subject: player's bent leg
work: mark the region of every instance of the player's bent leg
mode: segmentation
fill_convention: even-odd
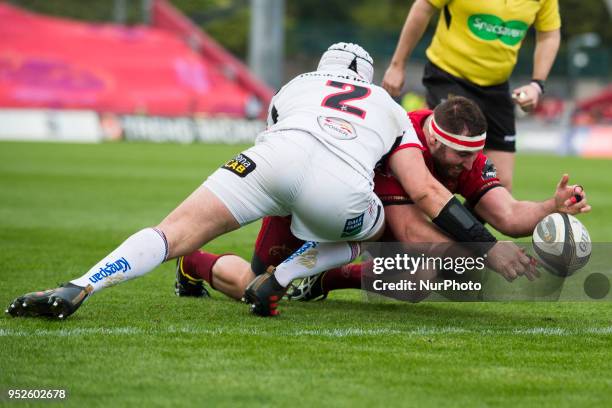
[[[304,166],[296,166],[300,168],[306,167],[307,160],[292,142],[296,135],[284,134],[259,143],[239,154],[209,176],[202,186],[195,191],[157,227],[165,233],[169,241],[169,259],[191,253],[213,238],[259,219],[267,215],[287,214],[288,210],[284,208],[285,201],[292,199],[288,192],[297,188],[296,184],[301,175],[299,171],[288,171],[297,160],[302,160]],[[312,143],[312,137],[300,133],[301,138]]]
[[[186,256],[177,258],[177,278],[175,284],[175,291],[178,296],[187,297],[208,297],[209,293],[203,283],[206,282],[214,289],[236,300],[241,299],[247,286],[255,277],[248,262],[235,254],[225,254],[217,255],[206,251],[198,250]]]
[[[294,236],[290,229],[291,221],[291,217],[270,216],[264,218],[256,240],[253,255],[251,262],[251,269],[256,276],[263,274],[267,271],[270,266],[276,267],[303,245],[304,241]]]
[[[237,156],[210,176],[205,183],[195,191],[160,223],[157,228],[148,228],[138,232],[130,237],[81,277],[71,283],[90,293],[123,281],[137,277],[149,272],[166,260],[188,254],[216,237],[269,214],[286,214],[278,200],[273,199],[268,192],[270,184],[286,182],[290,184],[296,180],[296,175],[283,172],[273,165],[274,160],[265,158],[277,157],[277,142],[269,142],[252,148],[246,151],[261,160],[259,166],[243,154]],[[24,310],[18,315],[67,315],[52,310],[50,306],[55,303],[52,298],[53,291],[43,292],[44,299],[36,298],[36,305],[44,304],[48,306]],[[287,161],[302,157],[305,162],[302,152],[290,149],[293,138],[287,137],[281,140],[281,149],[294,151],[293,157],[283,156]],[[73,302],[70,313],[74,312],[83,302]],[[33,303],[25,301],[26,308]],[[309,142],[311,138],[302,137]]]
[[[46,316],[60,318],[65,318],[76,311],[90,294],[109,286],[144,275],[154,269],[167,259],[189,253],[215,237],[238,227],[238,223],[221,201],[205,188],[201,187],[197,190],[180,205],[156,228],[146,228],[134,234],[96,264],[83,276],[70,282],[70,284],[42,292],[34,292],[18,298],[9,306],[8,313],[14,316]],[[16,308],[19,303],[19,310],[12,313]]]
[[[175,295],[182,297],[209,297],[210,295],[206,287],[204,281],[214,288],[212,269],[220,258],[231,254],[223,254],[219,255],[201,250],[197,250],[188,255],[177,258],[176,276],[175,283]]]
[[[228,255],[220,258],[214,265],[212,270],[215,284],[214,288],[219,291],[232,298],[238,300],[242,298],[249,283],[253,281],[255,275],[251,270],[250,263],[239,256],[233,255]]]
[[[352,262],[360,254],[360,244],[356,241],[374,240],[378,238],[384,230],[385,215],[381,201],[371,190],[369,193],[363,194],[362,202],[347,200],[352,205],[346,206],[340,217],[341,223],[329,221],[329,229],[325,231],[319,227],[319,235],[335,238],[335,242],[324,242],[308,241],[291,256],[278,266],[274,275],[280,285],[287,286],[295,279],[308,277]],[[312,230],[302,221],[313,216],[302,211],[299,218],[294,216],[291,228],[295,235],[303,239],[313,235]],[[352,241],[342,241],[350,236]],[[353,192],[347,192],[346,196],[352,196]],[[314,212],[322,212],[315,209]],[[353,214],[359,214],[355,218]]]
[[[240,224],[221,199],[205,186],[200,186],[156,227],[165,234],[168,246],[168,252],[167,259],[189,254],[218,236],[239,228]]]
[[[254,313],[263,316],[276,315],[278,303],[294,279],[303,278],[352,262],[359,254],[360,248],[358,242],[376,237],[384,229],[384,213],[382,204],[372,190],[373,184],[351,167],[333,157],[329,157],[329,152],[323,150],[316,157],[318,161],[313,163],[312,170],[302,184],[301,189],[292,207],[292,217],[291,230],[296,237],[307,241],[304,245],[277,267],[275,272],[258,276],[247,288],[244,299],[250,304]],[[317,199],[325,196],[325,200]]]
[[[152,270],[159,265],[166,259],[168,252],[167,242],[162,231],[152,228],[145,228],[131,236],[107,256],[97,263],[86,273],[81,277],[72,281],[67,285],[41,292],[34,292],[23,296],[15,300],[22,299],[20,312],[12,316],[43,316],[63,319],[74,313],[91,294],[104,288],[142,275]],[[77,296],[72,293],[77,292],[83,296]],[[13,308],[9,307],[9,313]],[[63,307],[58,308],[57,304]],[[58,301],[58,297],[63,300]],[[62,306],[61,303],[68,304]]]
[[[307,241],[304,245],[282,263],[275,269],[256,277],[248,286],[245,292],[245,301],[251,304],[252,313],[262,316],[273,316],[278,314],[277,307],[280,300],[286,293],[290,284],[294,279],[307,277],[337,266],[352,262],[359,255],[360,247],[358,242],[322,242]]]
[[[425,243],[450,242],[450,239],[435,226],[416,205],[406,204],[404,205],[391,205],[385,206],[385,215],[387,226],[387,230],[383,239],[390,241],[397,241],[407,243]],[[369,267],[367,263],[351,264],[329,270],[318,275],[304,279],[296,289],[291,292],[290,298],[294,300],[305,301],[325,299],[331,291],[343,289],[360,289],[362,285],[362,269]],[[424,298],[427,294],[419,294],[416,299],[418,301]],[[420,277],[426,277],[421,273]]]
[[[512,191],[513,174],[515,165],[515,154],[512,152],[503,151],[501,150],[485,149],[484,153],[494,164],[497,170],[497,177],[499,178],[500,182],[508,191]]]
[[[360,255],[360,244],[356,242],[321,242],[307,241],[305,244],[276,268],[256,277],[249,285],[245,292],[245,301],[251,304],[252,312],[261,316],[273,316],[278,315],[277,307],[278,303],[287,291],[291,282],[295,279],[312,277],[323,271],[342,265],[350,263]],[[315,293],[313,287],[308,289],[311,295],[319,298],[319,293]],[[372,236],[379,234],[379,227],[373,231]],[[319,284],[316,277],[314,283]]]

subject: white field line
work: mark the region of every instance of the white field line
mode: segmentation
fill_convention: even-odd
[[[501,335],[540,336],[566,336],[590,334],[612,335],[612,326],[604,327],[578,328],[540,327],[534,327],[522,329],[502,329],[498,330],[488,329],[479,330],[456,327],[431,327],[423,326],[405,330],[385,328],[372,329],[356,328],[316,329],[304,329],[271,331],[265,328],[219,328],[209,329],[191,326],[179,327],[170,326],[163,328],[142,328],[127,327],[93,328],[47,329],[37,329],[31,330],[0,328],[0,337],[75,337],[92,335],[113,336],[180,334],[209,335],[249,335],[269,337],[285,336],[294,337],[308,336],[321,337],[361,337],[387,335],[412,336],[418,336],[448,334]]]

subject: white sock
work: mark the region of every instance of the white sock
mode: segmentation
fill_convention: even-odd
[[[151,271],[165,260],[168,254],[168,245],[164,234],[159,230],[152,228],[146,228],[132,235],[108,255],[91,268],[88,272],[81,277],[72,281],[73,284],[84,287],[88,285],[93,286],[94,292],[106,287],[111,286],[120,282],[141,276]]]
[[[312,276],[329,269],[341,266],[351,262],[359,255],[360,248],[359,243],[353,242],[327,242],[323,243],[311,241],[307,241],[306,243],[277,267],[274,275],[279,283],[286,288],[294,279]]]

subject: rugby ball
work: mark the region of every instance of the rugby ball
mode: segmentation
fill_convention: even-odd
[[[532,235],[532,241],[535,252],[541,264],[550,272],[561,277],[567,277],[586,265],[591,255],[591,240],[588,231],[580,221],[572,215],[558,213],[554,213],[547,216],[538,223]]]

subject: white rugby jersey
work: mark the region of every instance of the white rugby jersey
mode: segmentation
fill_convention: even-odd
[[[299,75],[281,88],[271,101],[268,117],[268,131],[296,129],[308,132],[318,139],[335,154],[367,178],[373,178],[373,170],[379,160],[384,156],[406,147],[423,147],[406,112],[388,94],[384,89],[362,80],[352,71],[347,69],[343,71],[317,71]],[[264,138],[268,132],[264,132],[258,139]]]

